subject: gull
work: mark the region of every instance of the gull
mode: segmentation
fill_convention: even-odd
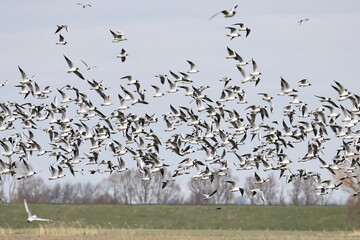
[[[128,55],[125,50],[123,47],[119,55],[116,56],[117,58],[121,58],[122,63],[123,62],[127,59],[126,58]]]
[[[327,102],[334,106],[334,107],[339,108],[337,104],[334,102],[333,102],[331,98],[321,96],[315,95],[315,97],[320,98],[320,102]]]
[[[300,25],[305,22],[306,22],[310,20],[307,18],[302,18],[298,20],[299,25]]]
[[[125,38],[122,32],[118,32],[116,33],[113,31],[109,29],[114,38],[112,42],[116,43],[118,42],[127,40],[127,38]]]
[[[122,77],[119,79],[128,79],[128,81],[127,85],[130,85],[138,83],[138,80],[134,79],[131,75],[127,75],[127,76]]]
[[[161,84],[164,84],[166,80],[167,75],[165,74],[158,74],[154,76],[157,77],[160,79]]]
[[[4,83],[0,83],[0,87],[4,87],[8,82],[8,81],[7,79]]]
[[[224,82],[224,87],[226,87],[226,85],[233,79],[229,77],[225,77],[221,79],[218,81]]]
[[[296,94],[290,94],[289,97],[290,95],[293,99],[288,103],[292,104],[296,104],[294,105],[300,104],[303,102],[300,100],[298,95]]]
[[[197,69],[195,64],[191,61],[187,60],[187,61],[190,65],[190,70],[186,72],[189,73],[195,73],[199,72]]]
[[[244,66],[248,64],[249,62],[244,61],[242,57],[237,53],[235,53],[236,58],[234,59],[238,60],[238,63],[235,65],[240,66]]]
[[[85,80],[85,79],[80,72],[79,72],[77,67],[74,67],[74,65],[70,59],[69,59],[64,55],[63,55],[69,67],[70,68],[66,71],[69,73],[73,72],[75,74],[80,78],[84,80]]]
[[[258,188],[256,189],[251,189],[250,191],[252,192],[252,196],[256,195],[256,194],[260,195],[260,197],[264,203],[265,202],[267,201],[262,190]]]
[[[92,5],[90,4],[77,3],[76,5],[79,5],[83,7],[81,8],[92,7]]]
[[[335,108],[333,106],[327,105],[322,105],[325,107],[329,109],[330,111],[330,115],[329,113],[328,117],[337,119],[340,115],[340,114],[335,112]]]
[[[243,69],[239,66],[237,64],[237,67],[243,77],[243,81],[242,79],[241,83],[245,83],[250,81],[254,78],[252,76],[248,76],[244,69]]]
[[[292,92],[297,92],[297,90],[290,88],[290,87],[287,81],[285,80],[281,77],[281,92],[277,94],[280,96],[285,95]]]
[[[260,177],[257,173],[256,171],[254,175],[256,180],[254,183],[255,184],[261,184],[269,181],[270,179],[271,178],[264,179],[260,178]]]
[[[228,55],[224,58],[229,59],[236,59],[237,57],[236,53],[231,49],[228,47],[227,46]]]
[[[27,162],[25,159],[22,159],[22,160],[27,171],[26,173],[17,177],[17,180],[20,180],[21,179],[30,177],[36,174],[36,172],[34,172],[32,168]]]
[[[55,43],[58,45],[66,45],[67,43],[64,39],[64,38],[60,33],[59,36],[59,41]]]
[[[28,215],[27,222],[29,223],[35,221],[44,221],[48,222],[53,220],[41,218],[37,217],[37,215],[33,215],[30,210],[27,204],[27,202],[25,198],[24,201],[25,209]]]
[[[228,10],[226,10],[226,9],[219,12],[218,12],[209,18],[210,21],[212,19],[220,13],[222,13],[223,14],[225,18],[233,17],[236,13],[235,9],[236,9],[238,5],[237,4],[233,6],[232,9]]]
[[[122,86],[121,87],[125,94],[127,94],[130,98],[131,101],[132,99],[132,105],[134,105],[140,103],[144,104],[148,104],[149,103],[145,101],[145,95],[138,92],[140,96],[140,99],[135,98],[133,95],[134,94],[132,94]]]
[[[154,85],[150,85],[155,89],[156,93],[152,96],[154,97],[158,97],[165,96],[163,95],[165,94],[160,92],[160,88]]]
[[[239,187],[237,187],[235,186],[235,182],[233,181],[228,180],[224,182],[231,184],[232,188],[231,187],[230,192],[235,192],[239,191],[241,194],[242,196],[244,192],[244,189]]]
[[[246,27],[245,28],[243,23],[236,23],[234,24],[233,25],[233,26],[237,26],[235,25],[239,26],[238,32],[239,31],[245,31],[246,33],[246,37],[248,37],[248,36],[251,31],[251,29]]]
[[[54,180],[65,177],[65,175],[63,173],[63,169],[59,164],[58,166],[58,170],[57,170],[51,165],[50,167],[51,177],[49,177],[49,180]]]
[[[65,29],[68,33],[69,28],[68,25],[63,24],[59,24],[58,26],[57,24],[57,29],[54,34],[55,34],[62,30],[63,29]]]
[[[255,77],[261,75],[262,73],[257,70],[257,66],[256,62],[252,59],[252,63],[253,71],[250,75],[250,76]]]
[[[125,165],[125,164],[124,160],[120,157],[117,158],[118,162],[118,167],[117,172],[124,172],[128,170],[128,169]]]
[[[238,30],[234,27],[225,27],[225,28],[230,30],[230,33],[226,34],[226,36],[230,37],[230,40],[234,39],[236,37],[242,36],[236,31]]]
[[[169,93],[174,93],[178,91],[179,89],[177,87],[176,82],[173,82],[168,79],[167,78],[170,88],[170,89],[166,91]]]
[[[215,197],[214,195],[216,194],[217,190],[217,189],[210,194],[202,194],[203,196],[203,200],[207,200],[211,199]]]
[[[333,81],[335,82],[337,86],[331,85],[334,89],[338,92],[339,96],[338,100],[341,101],[345,100],[350,97],[350,92],[342,85],[338,82],[337,81]]]
[[[18,66],[18,68],[20,72],[22,77],[22,81],[19,83],[23,85],[25,84],[33,82],[32,81],[31,79],[27,77],[26,73],[19,67],[21,66]]]
[[[266,93],[258,93],[258,95],[262,95],[263,96],[262,99],[263,100],[269,103],[270,105],[270,110],[272,113],[273,109],[273,104],[272,99],[274,98],[270,96]]]
[[[89,66],[85,61],[81,60],[86,67],[86,70],[89,70],[93,68],[96,68],[98,66]]]
[[[306,79],[303,79],[298,82],[299,83],[298,86],[301,87],[305,87],[313,85]]]

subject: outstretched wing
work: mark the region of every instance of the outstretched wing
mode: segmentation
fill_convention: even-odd
[[[53,220],[41,218],[36,217],[36,219],[34,220],[39,221],[45,221],[49,222]]]
[[[24,201],[25,209],[29,217],[33,216],[32,215],[32,214],[29,208],[28,207],[26,199],[24,199]]]

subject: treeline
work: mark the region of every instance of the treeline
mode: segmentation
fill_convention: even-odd
[[[258,205],[262,204],[273,205],[335,205],[340,204],[334,200],[331,193],[324,196],[318,196],[314,190],[318,184],[312,177],[307,180],[301,179],[295,179],[291,183],[285,184],[273,175],[269,174],[269,181],[262,183],[261,188],[263,194],[254,194],[253,190],[260,186],[254,184],[254,177],[246,177],[242,187],[244,190],[243,195],[239,192],[231,192],[232,185],[218,176],[207,180],[192,178],[188,181],[186,189],[176,181],[173,181],[169,173],[162,176],[160,173],[154,174],[150,181],[141,181],[143,175],[140,171],[133,169],[123,172],[113,172],[109,176],[98,183],[71,182],[50,184],[46,183],[44,179],[39,176],[33,176],[29,178],[18,180],[9,177],[0,182],[0,202],[21,202],[26,198],[28,202],[37,203],[68,204],[249,204]],[[230,171],[226,177],[235,182],[239,182],[236,176],[233,176]],[[216,193],[213,198],[205,199],[203,194],[209,194],[215,191],[216,189]]]

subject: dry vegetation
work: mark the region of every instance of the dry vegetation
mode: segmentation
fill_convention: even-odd
[[[206,239],[210,240],[214,239],[249,239],[276,240],[280,239],[287,240],[300,240],[304,239],[309,240],[335,239],[339,240],[346,239],[360,239],[360,232],[340,232],[310,231],[253,231],[231,230],[168,230],[146,229],[105,229],[93,227],[76,227],[60,226],[56,228],[40,226],[39,228],[33,229],[26,229],[18,230],[2,228],[0,230],[0,240],[4,239],[9,240],[30,240],[34,239],[41,240],[53,239],[62,240],[66,239],[83,240],[113,240],[117,239],[158,240],[168,239],[177,240],[185,240]]]

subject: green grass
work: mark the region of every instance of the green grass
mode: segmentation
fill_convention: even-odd
[[[206,205],[202,206],[184,205],[50,205],[28,204],[33,213],[40,217],[54,219],[52,223],[40,223],[36,222],[29,224],[26,221],[27,216],[23,204],[0,204],[0,227],[5,228],[14,229],[37,228],[41,225],[46,224],[47,227],[63,225],[68,226],[89,227],[96,227],[104,229],[172,229],[207,230],[205,229],[232,230],[241,230],[302,231],[350,231],[355,229],[359,224],[346,216],[346,208],[342,206],[311,206],[307,207],[291,206],[239,206],[231,205],[221,206],[220,210],[215,209],[217,206]]]

